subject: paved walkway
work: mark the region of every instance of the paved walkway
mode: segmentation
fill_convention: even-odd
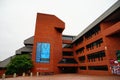
[[[59,74],[55,75],[50,75],[35,77],[37,76],[31,77],[21,77],[11,78],[7,78],[3,80],[120,80],[120,76],[96,76],[92,75],[94,76],[89,75],[85,75],[75,74]],[[1,78],[0,80],[2,80]]]

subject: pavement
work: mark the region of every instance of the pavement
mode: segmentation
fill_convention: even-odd
[[[87,75],[73,74],[57,74],[55,75],[41,75],[37,77],[38,76],[32,76],[34,77],[29,76],[21,77],[21,76],[14,78],[10,78],[0,79],[1,80],[120,80],[120,76],[101,76],[91,75]]]

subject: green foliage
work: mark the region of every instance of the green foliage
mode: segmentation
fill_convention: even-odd
[[[29,55],[16,55],[15,58],[13,58],[7,66],[6,74],[8,74],[9,75],[14,73],[21,74],[24,72],[28,72],[33,66],[32,61]]]
[[[117,59],[120,60],[120,50],[117,50]]]

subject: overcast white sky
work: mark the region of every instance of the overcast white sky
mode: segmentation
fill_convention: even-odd
[[[36,13],[38,12],[42,13],[53,14],[55,15],[65,22],[66,26],[65,30],[64,30],[63,34],[72,35],[77,35],[91,23],[97,18],[110,7],[118,0],[0,0],[0,61],[5,59],[10,56],[15,54],[15,50],[16,50],[24,46],[23,43],[24,40],[34,35],[35,26],[36,18]]]

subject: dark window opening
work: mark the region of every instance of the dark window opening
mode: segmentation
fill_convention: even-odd
[[[77,55],[78,54],[84,53],[84,47],[81,48],[77,50],[76,51]]]
[[[77,61],[73,58],[64,58],[58,63],[62,63],[65,64],[63,63],[68,64],[66,63],[71,64],[77,64]]]
[[[78,39],[77,40],[75,44],[76,46],[83,42],[83,36]]]
[[[21,54],[28,54],[33,53],[31,51],[27,52],[28,51],[22,51]]]
[[[62,33],[64,29],[62,28],[56,28],[58,27],[54,28],[60,33]]]
[[[105,51],[98,51],[100,52],[92,53],[87,55],[88,62],[94,62],[96,59],[97,57],[98,61],[102,61],[103,59],[104,56],[105,58]]]
[[[86,66],[80,66],[79,69],[82,70],[86,70]]]
[[[63,73],[77,73],[77,69],[79,68],[75,67],[59,67],[59,68],[62,74]]]
[[[91,70],[99,70],[108,71],[108,66],[106,65],[102,66],[88,66],[88,69]]]
[[[85,56],[82,56],[78,58],[80,63],[84,63],[85,61]]]
[[[94,48],[94,46],[99,47],[100,47],[103,42],[102,38],[98,40],[92,43],[91,43],[86,46],[87,50],[95,49]]]
[[[98,25],[94,27],[85,34],[85,39],[90,39],[93,35],[97,35],[98,34],[100,30],[100,26]]]
[[[63,52],[63,56],[73,56],[73,52]]]

